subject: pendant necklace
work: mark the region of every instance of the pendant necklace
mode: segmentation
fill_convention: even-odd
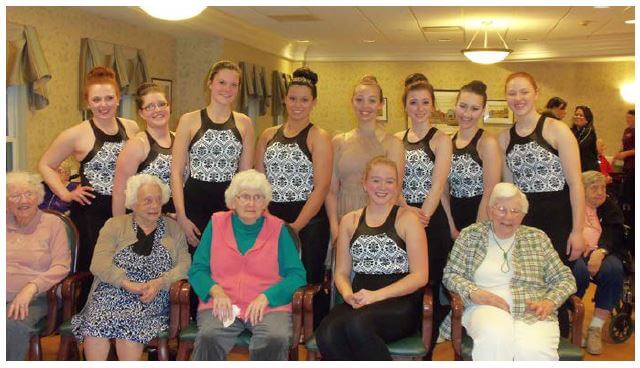
[[[513,247],[515,243],[515,235],[514,233],[514,238],[509,247],[505,252],[504,248],[501,245],[497,238],[493,229],[493,225],[491,225],[491,233],[494,240],[502,253],[503,257],[503,262],[500,268],[501,272],[506,273],[508,273],[511,269],[511,268],[508,261],[508,254],[511,250]]]

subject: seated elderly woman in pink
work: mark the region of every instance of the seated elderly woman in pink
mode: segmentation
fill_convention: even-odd
[[[234,345],[237,336],[245,330],[253,332],[249,348],[251,360],[286,360],[292,340],[291,302],[295,290],[306,284],[306,273],[291,235],[284,225],[283,221],[265,211],[272,196],[271,187],[264,174],[251,169],[236,174],[225,192],[225,202],[230,211],[222,211],[214,213],[203,233],[189,272],[189,281],[200,300],[197,317],[199,331],[194,344],[192,360],[223,360]]]
[[[64,223],[56,216],[42,212],[38,207],[44,197],[44,188],[38,175],[21,172],[12,172],[7,175],[6,249],[6,352],[8,361],[23,360],[26,354],[30,335],[35,332],[34,325],[47,315],[47,306],[46,291],[67,276],[70,269],[71,258]]]

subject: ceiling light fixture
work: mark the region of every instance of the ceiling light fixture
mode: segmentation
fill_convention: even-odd
[[[629,19],[631,20],[626,20],[625,23],[628,24],[635,24],[635,19]]]
[[[174,5],[166,5],[163,3],[155,3],[151,5],[141,6],[140,8],[153,17],[166,20],[175,21],[188,19],[196,16],[206,9],[206,5],[201,5],[197,3],[183,2],[179,3],[170,3]]]
[[[463,55],[473,62],[483,64],[493,64],[504,60],[513,50],[510,50],[503,38],[498,31],[494,31],[498,36],[504,47],[488,47],[488,28],[492,23],[492,21],[483,21],[482,26],[474,35],[465,49],[460,51],[464,54]],[[480,32],[484,32],[484,41],[482,47],[472,47],[474,41]]]

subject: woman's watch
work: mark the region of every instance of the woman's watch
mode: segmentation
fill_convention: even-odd
[[[606,249],[602,248],[597,248],[596,251],[600,251],[603,255],[603,256],[607,256],[609,253]]]

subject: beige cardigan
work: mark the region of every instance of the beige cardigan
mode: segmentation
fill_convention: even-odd
[[[133,218],[131,214],[110,218],[100,231],[94,252],[90,268],[95,278],[92,289],[96,287],[99,280],[121,287],[122,281],[126,279],[126,272],[122,269],[113,265],[113,258],[117,252],[137,242],[137,236],[133,229]],[[191,261],[185,236],[178,224],[172,219],[165,216],[165,235],[161,242],[168,252],[175,263],[174,267],[163,275],[164,281],[162,288],[168,290],[173,282],[186,278]]]

